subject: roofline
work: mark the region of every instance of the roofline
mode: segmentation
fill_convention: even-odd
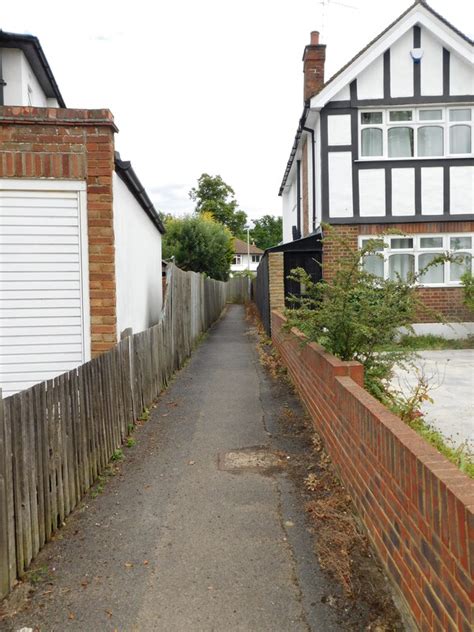
[[[304,108],[301,116],[299,122],[292,148],[283,177],[280,187],[278,196],[282,196],[283,192],[288,177],[293,164],[294,159],[298,149],[300,139],[303,133],[309,111],[310,110],[309,101],[307,101],[304,106]]]
[[[115,152],[114,158],[115,160],[115,170],[117,174],[124,183],[140,205],[145,211],[150,219],[161,234],[165,234],[165,228],[154,206],[136,174],[132,166],[130,161],[125,161],[121,160],[119,152]]]
[[[66,105],[60,91],[48,62],[38,38],[32,35],[10,33],[0,30],[0,47],[6,43],[8,48],[20,48],[25,55],[28,61],[34,70],[35,63],[29,45],[33,47],[39,62],[46,76],[47,83],[48,81],[50,86],[45,86],[44,78],[36,76],[45,93],[51,91],[58,102],[59,107],[66,108]],[[50,94],[46,94],[47,98],[53,98]],[[50,88],[50,90],[45,90],[45,87]]]
[[[370,48],[418,5],[422,6],[426,9],[439,20],[470,45],[474,47],[474,40],[472,40],[453,25],[445,18],[437,12],[428,4],[426,0],[415,0],[411,5],[374,38],[349,61],[345,64],[334,74],[330,78],[323,86],[317,94],[321,93],[331,83],[356,61],[364,52]],[[279,196],[282,195],[298,149],[300,139],[304,130],[305,123],[310,109],[310,98],[305,103],[303,113],[301,117],[292,148],[279,191]]]

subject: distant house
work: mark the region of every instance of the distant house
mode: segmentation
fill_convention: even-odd
[[[385,258],[373,257],[365,263],[374,273],[387,278],[418,272],[440,253],[451,252],[459,256],[458,262],[447,262],[429,269],[419,281],[418,297],[431,309],[442,312],[448,321],[472,321],[472,316],[464,306],[460,278],[464,271],[473,269],[474,233],[474,43],[422,0],[418,0],[330,79],[325,78],[325,45],[319,42],[319,33],[313,32],[304,52],[304,107],[280,189],[283,203],[283,235],[285,244],[320,250],[321,223],[328,224],[355,247],[362,246],[367,239],[389,230],[402,232],[406,236],[386,238]],[[341,253],[328,242],[322,246],[323,275],[330,276]]]
[[[5,396],[71,369],[114,346],[125,328],[141,331],[157,322],[162,304],[161,236],[165,228],[130,163],[122,160],[114,149],[114,136],[117,131],[111,111],[67,109],[38,39],[30,35],[19,35],[0,31],[0,386]]]
[[[234,241],[234,246],[235,254],[231,266],[231,273],[247,271],[255,272],[258,266],[264,251],[251,243],[248,245],[245,241],[235,238]]]

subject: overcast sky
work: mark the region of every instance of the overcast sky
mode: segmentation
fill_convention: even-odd
[[[38,36],[68,107],[111,109],[120,130],[115,143],[123,159],[130,160],[158,209],[179,214],[193,209],[187,194],[202,172],[221,175],[234,189],[241,207],[254,219],[266,213],[281,214],[279,188],[303,106],[302,54],[311,30],[323,29],[323,5],[317,0],[113,0],[83,0],[76,4],[57,0],[22,0],[2,3],[0,29]],[[410,0],[340,0],[356,9],[339,6],[335,0],[327,8],[322,42],[327,44],[326,79],[411,4]],[[474,32],[474,0],[431,0],[431,6],[471,36]]]

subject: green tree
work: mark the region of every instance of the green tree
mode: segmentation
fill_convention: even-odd
[[[193,187],[189,193],[189,197],[196,203],[195,211],[199,214],[206,213],[210,213],[216,221],[228,227],[232,234],[237,237],[243,237],[245,232],[244,227],[247,220],[247,216],[245,212],[239,209],[234,190],[227,184],[222,179],[220,175],[212,176],[204,172],[199,178],[197,188]]]
[[[461,279],[463,287],[464,293],[464,297],[463,302],[470,310],[474,312],[474,276],[469,270],[462,275]]]
[[[274,216],[268,214],[254,221],[254,228],[249,232],[252,239],[258,247],[264,250],[278,244],[282,241],[282,217]]]
[[[165,216],[165,225],[166,231],[163,237],[163,259],[174,257],[175,262],[181,269],[204,273],[217,280],[228,280],[231,262],[234,255],[232,235],[228,229],[216,221],[208,214],[187,216],[183,218]]]

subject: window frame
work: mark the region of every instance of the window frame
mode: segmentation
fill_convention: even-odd
[[[242,255],[240,254],[234,254],[235,263],[233,260],[232,266],[233,265],[242,265]]]
[[[399,254],[410,254],[415,256],[415,262],[414,271],[417,275],[420,269],[419,262],[420,255],[427,254],[442,254],[447,253],[471,256],[471,273],[474,273],[474,233],[423,233],[421,234],[388,235],[384,236],[372,235],[359,235],[358,240],[358,247],[361,249],[366,241],[376,239],[382,239],[390,245],[382,251],[383,261],[384,279],[389,279],[389,259],[390,255]],[[447,260],[444,264],[444,281],[439,283],[423,283],[417,280],[416,285],[420,287],[461,287],[461,281],[451,281],[451,262]],[[459,237],[471,237],[471,248],[465,248],[463,247],[458,250],[451,250],[450,243],[451,239]],[[390,239],[410,238],[413,239],[413,247],[409,248],[392,248]],[[442,246],[432,247],[421,247],[421,238],[442,238]]]
[[[358,140],[359,144],[358,155],[358,161],[389,160],[393,161],[408,160],[431,160],[465,158],[474,157],[474,105],[468,104],[451,106],[447,105],[434,105],[407,107],[379,108],[375,107],[369,108],[364,107],[357,110],[358,122]],[[394,127],[411,127],[413,131],[413,156],[395,157],[388,156],[388,130]],[[436,156],[418,156],[418,131],[419,127],[441,127],[443,131],[443,153]],[[471,152],[462,154],[450,152],[450,127],[464,125],[471,129]],[[382,130],[382,154],[377,156],[362,156],[362,131],[371,128]],[[471,119],[464,121],[450,121],[450,111],[471,110]],[[390,112],[412,111],[412,121],[390,121]],[[362,123],[362,113],[382,113],[382,123]],[[420,111],[442,111],[442,119],[426,119],[420,120]]]

